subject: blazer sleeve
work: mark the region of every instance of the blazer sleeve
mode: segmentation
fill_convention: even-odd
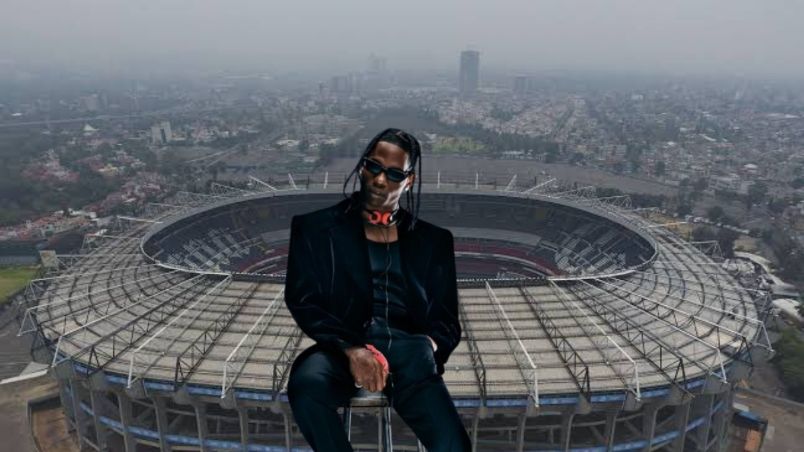
[[[309,233],[302,226],[302,222],[298,216],[294,216],[291,222],[291,229],[285,285],[285,303],[292,316],[301,330],[320,345],[333,350],[344,350],[349,347],[364,344],[364,338],[347,328],[341,320],[332,314],[328,308],[328,303],[321,286],[322,276],[320,266],[316,264],[315,253],[324,253],[328,251],[314,249],[310,242]]]
[[[432,296],[427,318],[428,334],[438,345],[434,357],[442,373],[444,365],[452,352],[457,346],[461,338],[461,329],[458,310],[458,295],[456,279],[454,248],[454,240],[451,232],[446,231],[436,248],[436,253],[431,265],[430,281]]]

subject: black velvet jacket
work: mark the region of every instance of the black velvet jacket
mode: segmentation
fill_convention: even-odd
[[[364,333],[370,321],[372,312],[372,281],[366,239],[358,203],[349,208],[351,200],[347,199],[331,207],[293,217],[292,221],[285,289],[285,303],[301,330],[318,343],[304,353],[309,353],[320,347],[339,351],[349,346],[365,344]],[[459,320],[453,237],[450,231],[418,219],[413,230],[408,231],[411,215],[401,208],[398,232],[402,269],[409,291],[407,305],[414,334],[429,335],[438,345],[434,355],[439,374],[443,374],[446,361],[461,339],[461,329]]]

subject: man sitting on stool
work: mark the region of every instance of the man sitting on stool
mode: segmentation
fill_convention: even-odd
[[[288,384],[288,396],[296,422],[309,444],[317,451],[353,451],[337,413],[337,408],[346,406],[361,386],[371,392],[383,391],[392,406],[430,452],[471,451],[470,441],[442,378],[446,361],[461,339],[461,328],[459,322],[453,238],[450,232],[418,218],[421,179],[415,198],[410,190],[416,178],[415,166],[418,162],[421,174],[421,151],[419,143],[413,136],[397,129],[387,129],[373,138],[344,184],[344,200],[331,207],[292,218],[285,292],[285,301],[297,325],[317,343],[300,354],[293,363]],[[356,173],[360,180],[360,190],[347,197],[346,187]],[[399,199],[405,192],[407,210],[399,207]],[[383,358],[388,362],[388,370],[383,365]]]

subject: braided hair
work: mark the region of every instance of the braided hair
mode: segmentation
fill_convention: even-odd
[[[345,192],[351,178],[360,172],[363,159],[369,155],[380,141],[391,143],[401,148],[408,154],[410,162],[410,168],[414,168],[412,172],[418,174],[417,181],[417,189],[415,197],[411,190],[405,191],[406,210],[412,214],[412,218],[409,226],[409,230],[413,229],[418,218],[422,180],[421,175],[421,146],[418,140],[412,135],[399,129],[393,128],[389,128],[384,130],[372,138],[355,166],[346,179],[343,186],[343,194],[346,199],[350,196]],[[356,191],[357,178],[352,181],[352,192]],[[415,169],[418,163],[418,170]]]

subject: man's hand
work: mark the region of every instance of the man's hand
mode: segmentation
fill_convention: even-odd
[[[364,347],[351,347],[345,350],[345,352],[349,359],[350,371],[356,384],[361,386],[371,392],[377,392],[383,390],[385,386],[388,373],[379,362],[375,358],[373,353]]]

